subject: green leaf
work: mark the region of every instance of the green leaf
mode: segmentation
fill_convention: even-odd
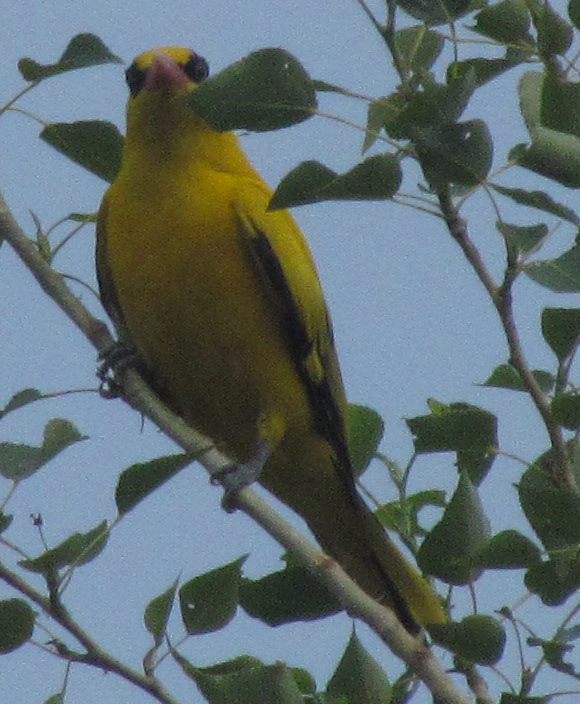
[[[569,17],[573,24],[577,29],[580,29],[580,0],[569,0],[568,7],[568,11]]]
[[[401,186],[402,176],[399,160],[393,155],[384,153],[371,156],[356,165],[344,174],[337,175],[334,179],[323,186],[318,195],[318,200],[379,200],[392,198]]]
[[[227,131],[237,129],[247,129],[255,131],[265,131],[293,125],[310,117],[316,108],[316,96],[312,81],[300,63],[289,53],[281,49],[267,48],[256,51],[202,83],[196,89],[183,99],[196,113],[218,131]]]
[[[206,674],[217,677],[225,677],[245,671],[262,667],[263,663],[257,658],[249,655],[241,655],[231,660],[218,663],[205,668],[197,668],[191,663],[178,651],[170,645],[169,650],[172,656],[181,667],[186,675],[197,682],[198,673],[202,677]]]
[[[40,137],[54,148],[76,163],[107,182],[112,182],[116,177],[120,169],[124,139],[114,124],[104,121],[87,120],[70,123],[58,123],[50,124],[41,131]]]
[[[35,472],[43,465],[42,458],[41,448],[26,445],[7,442],[2,442],[0,445],[0,474],[6,478],[15,481],[19,481],[30,476]]]
[[[495,368],[489,377],[483,384],[483,386],[493,387],[521,391],[526,391],[526,387],[519,374],[516,369],[509,364],[502,364]],[[547,393],[551,391],[555,384],[555,378],[551,373],[541,370],[533,370],[532,373],[541,390]]]
[[[547,550],[560,550],[568,546],[576,546],[580,541],[580,496],[575,492],[556,486],[549,472],[536,464],[529,467],[524,473],[518,485],[518,489],[521,506],[531,526]]]
[[[75,222],[90,223],[96,223],[98,218],[98,212],[86,213],[80,213],[72,212],[67,215],[67,220]]]
[[[553,200],[549,195],[542,191],[530,191],[518,188],[510,188],[498,185],[490,184],[493,189],[505,196],[510,198],[518,204],[525,205],[551,214],[568,221],[575,225],[580,225],[580,219],[574,211],[567,207]]]
[[[580,138],[546,127],[543,120],[544,108],[544,74],[537,72],[527,72],[522,78],[519,85],[520,107],[532,141],[531,146],[517,145],[512,151],[509,158],[520,165],[557,181],[568,187],[580,187]],[[568,110],[567,106],[556,101],[559,110]],[[555,101],[549,101],[550,107]]]
[[[281,180],[268,206],[269,211],[317,202],[319,198],[320,190],[337,177],[337,173],[318,161],[307,161],[301,163]]]
[[[501,43],[512,45],[534,45],[534,40],[530,33],[531,18],[525,0],[504,0],[483,9],[475,16],[476,24],[470,29]]]
[[[47,462],[72,444],[88,439],[87,436],[82,435],[74,425],[67,420],[57,418],[49,421],[45,426],[43,444],[41,449],[43,458],[43,462]]]
[[[541,562],[541,551],[533,542],[515,530],[505,530],[492,537],[487,544],[479,551],[474,560],[476,565],[488,569],[507,569],[528,568]]]
[[[564,656],[573,650],[573,646],[558,640],[546,640],[535,637],[531,637],[527,639],[527,644],[531,646],[538,646],[542,648],[544,658],[551,668],[580,679],[579,673],[576,672],[573,664],[564,661]]]
[[[29,58],[23,58],[18,63],[19,70],[24,79],[28,81],[37,81],[69,71],[87,67],[110,63],[123,64],[122,60],[112,53],[108,49],[98,37],[89,33],[75,35],[56,64],[41,64]]]
[[[465,473],[461,473],[457,487],[441,519],[427,536],[419,549],[418,563],[424,573],[435,576],[449,583],[461,585],[473,582],[479,575],[479,570],[473,568],[474,558],[489,541],[491,530],[476,489]]]
[[[361,152],[364,154],[376,141],[380,132],[388,119],[392,109],[390,105],[392,96],[380,98],[371,102],[368,107],[367,116],[367,122],[365,136]]]
[[[32,388],[28,388],[20,391],[13,395],[4,408],[0,409],[0,419],[10,412],[43,398],[42,393],[36,389]]]
[[[494,444],[497,424],[495,417],[489,412],[472,405],[461,403],[455,403],[450,405],[438,404],[437,410],[430,415],[422,416],[406,419],[408,426],[415,437],[414,442],[416,452],[421,453],[447,451],[478,448],[487,448]]]
[[[45,700],[44,704],[65,704],[64,699],[64,693],[63,695],[62,691],[51,696],[46,700]]]
[[[330,83],[326,81],[318,79],[311,79],[312,84],[316,92],[332,92],[337,93],[342,95],[351,96],[351,92],[338,85]]]
[[[262,621],[271,626],[298,621],[307,621],[324,617],[341,611],[343,607],[318,578],[303,566],[290,563],[282,570],[255,580],[245,579],[241,582],[239,604],[249,615]]]
[[[466,616],[460,623],[453,623],[429,627],[429,633],[437,643],[459,656],[473,662],[484,665],[493,665],[501,659],[505,647],[506,637],[505,632],[501,624],[495,619],[489,616],[481,615]]]
[[[392,109],[392,113],[385,123],[385,129],[390,136],[396,139],[416,139],[420,134],[423,142],[428,142],[429,138],[435,144],[445,138],[445,130],[451,130],[467,106],[477,86],[475,75],[471,72],[450,81],[447,85],[426,82],[422,91],[417,91],[411,96],[392,96],[389,105]],[[448,139],[455,138],[455,141],[460,141],[458,135],[452,134]],[[481,121],[470,121],[476,123]]]
[[[536,225],[526,226],[521,226],[498,221],[496,226],[503,236],[508,244],[520,253],[525,255],[538,248],[541,242],[546,239],[549,233],[548,227],[542,223]]]
[[[147,606],[144,613],[144,622],[147,629],[154,637],[154,641],[156,646],[160,645],[163,639],[177,590],[179,579],[176,580],[165,592],[151,600]]]
[[[580,427],[580,396],[576,394],[559,394],[551,401],[551,409],[554,416],[558,423],[570,430],[577,431]]]
[[[444,125],[435,130],[431,129],[421,130],[413,141],[426,179],[434,187],[452,183],[469,186],[476,185],[485,180],[491,166],[493,154],[493,143],[488,129],[485,123],[479,120],[472,120],[467,122]]]
[[[537,129],[532,136],[532,144],[528,147],[523,144],[517,145],[509,155],[509,159],[520,166],[528,169],[570,188],[576,188],[580,186],[580,142],[577,138],[550,130],[542,129]]]
[[[402,175],[398,159],[390,154],[380,154],[369,157],[355,166],[344,174],[338,174],[317,161],[303,162],[282,179],[269,205],[269,209],[273,210],[327,200],[343,200],[388,199],[394,195],[400,186]]]
[[[170,479],[182,469],[196,459],[192,454],[183,453],[153,459],[144,463],[137,463],[124,470],[119,478],[115,494],[117,509],[120,514],[127,513],[151,493]]]
[[[580,309],[552,308],[547,308],[542,311],[541,323],[542,335],[556,356],[560,361],[564,361],[575,351],[580,335]]]
[[[380,666],[363,647],[353,630],[347,646],[336,669],[328,683],[326,693],[330,700],[352,702],[358,704],[388,704],[391,700],[391,686],[383,670]]]
[[[404,502],[398,501],[390,502],[381,506],[375,513],[382,525],[387,529],[401,532],[401,526],[405,526],[414,535],[426,535],[426,531],[420,526],[418,519],[418,515],[421,509],[431,506],[442,508],[446,506],[445,497],[445,492],[440,490],[425,490],[405,497]]]
[[[508,58],[507,53],[505,58],[485,59],[487,58],[473,58],[450,63],[447,69],[447,80],[460,78],[471,72],[474,76],[478,87],[488,82],[521,63],[521,58]]]
[[[248,556],[242,556],[241,558],[224,566],[198,576],[189,581],[180,588],[179,595],[182,619],[188,635],[212,632],[224,627],[234,616],[238,603],[238,595],[241,578],[241,567]]]
[[[393,139],[409,139],[411,135],[410,125],[407,118],[408,111],[413,104],[413,100],[407,96],[396,92],[388,96],[380,98],[369,104],[367,119],[367,130],[372,130],[378,133],[383,128]],[[375,142],[376,136],[367,132],[363,146],[363,152]]]
[[[533,566],[527,572],[524,579],[527,589],[540,597],[543,603],[550,606],[560,605],[571,595],[577,591],[580,586],[580,559],[573,557],[562,560],[562,556],[558,555],[554,558]]]
[[[559,78],[550,73],[542,74],[533,73],[535,81],[539,82],[539,76],[543,75],[543,81],[541,85],[541,105],[540,120],[541,124],[550,129],[580,137],[580,89],[580,85]]]
[[[375,455],[384,433],[384,423],[380,415],[374,410],[365,406],[353,404],[349,404],[348,411],[349,443],[349,447],[353,470],[356,476],[360,476],[366,469]]]
[[[255,658],[244,656],[212,666],[203,668],[195,667],[173,648],[169,651],[187,676],[195,682],[204,698],[211,704],[255,704],[259,702],[266,704],[303,704],[304,700],[300,686],[304,682],[303,670],[297,675],[294,670],[279,662],[273,665],[264,665]]]
[[[66,566],[72,565],[76,567],[88,563],[98,555],[104,548],[108,540],[108,525],[106,519],[97,526],[86,533],[76,532],[56,547],[45,552],[33,559],[23,560],[18,563],[25,569],[47,575],[53,575],[60,569]]]
[[[13,515],[6,514],[0,511],[0,533],[5,532],[11,524],[13,519]]]
[[[547,704],[551,700],[551,696],[532,696],[518,695],[504,692],[501,696],[500,703],[498,704]]]
[[[81,435],[74,425],[65,419],[52,419],[45,425],[43,442],[40,447],[4,442],[0,443],[0,474],[6,478],[16,482],[29,477],[65,449],[75,443],[87,439],[86,436]]]
[[[31,637],[33,632],[36,615],[27,603],[20,599],[14,598],[0,601],[0,655],[13,651],[28,641]]]
[[[404,28],[394,33],[394,40],[400,63],[405,72],[421,72],[429,70],[440,54],[444,45],[444,38],[436,32],[427,29],[424,24]]]
[[[389,704],[407,704],[412,701],[412,698],[418,687],[418,683],[414,677],[410,668],[406,668],[399,676],[396,680],[393,681],[391,686],[392,692]]]
[[[524,270],[527,275],[537,283],[553,291],[561,293],[576,292],[580,291],[580,244],[575,244],[571,249],[555,259],[551,260],[535,261],[525,265]]]
[[[573,42],[574,36],[572,27],[547,4],[547,3],[540,6],[538,13],[533,11],[532,15],[538,36],[538,48],[540,53],[544,56],[564,55]]]
[[[431,0],[398,0],[397,4],[411,16],[423,22],[427,25],[433,25],[449,23],[468,13],[484,4],[483,0],[438,0],[436,3]]]
[[[559,641],[568,643],[577,640],[580,636],[580,627],[577,623],[576,625],[566,628],[559,630]]]
[[[480,483],[490,467],[495,457],[493,450],[497,445],[497,420],[494,415],[483,409],[464,403],[454,403],[449,405],[441,404],[432,405],[436,410],[430,415],[406,419],[406,423],[414,436],[415,452],[420,453],[456,451],[459,468],[468,471],[473,482]]]

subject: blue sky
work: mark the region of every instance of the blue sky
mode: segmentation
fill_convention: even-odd
[[[428,396],[445,402],[468,401],[499,413],[501,448],[530,460],[546,448],[546,439],[524,395],[477,387],[507,355],[494,313],[478,283],[438,220],[389,202],[383,203],[326,203],[297,209],[295,214],[313,250],[330,305],[349,399],[376,408],[387,422],[383,451],[404,464],[413,447],[402,418],[425,414]],[[311,75],[375,97],[393,90],[396,80],[380,41],[354,0],[327,2],[264,0],[197,2],[35,2],[24,0],[4,8],[0,36],[2,104],[24,86],[15,65],[25,55],[45,63],[55,61],[74,34],[93,31],[128,64],[139,51],[165,44],[191,46],[217,70],[262,46],[281,46],[296,55]],[[251,552],[247,572],[254,577],[279,566],[280,549],[243,515],[225,515],[219,508],[220,492],[193,466],[147,500],[120,524],[101,558],[76,572],[66,597],[73,613],[95,638],[137,667],[150,642],[142,624],[142,611],[150,599],[165,590],[180,572],[187,578]],[[114,489],[118,473],[131,463],[174,451],[171,443],[119,401],[103,401],[93,392],[40,403],[7,417],[0,427],[0,440],[39,443],[44,423],[52,417],[70,418],[90,439],[72,448],[21,487],[7,508],[15,515],[13,537],[31,555],[43,549],[28,514],[42,512],[50,545],[115,515]],[[95,386],[95,352],[46,297],[6,246],[0,250],[2,368],[0,406],[17,390],[31,386],[46,392]],[[22,226],[32,234],[31,210],[46,227],[71,211],[93,212],[107,185],[64,159],[38,139],[38,124],[15,112],[0,119],[0,136],[3,152],[0,187]],[[241,616],[223,632],[189,642],[184,651],[198,664],[209,664],[246,652],[310,669],[323,687],[348,639],[351,623],[343,616],[319,623],[268,629]],[[317,117],[291,129],[241,138],[257,167],[272,185],[303,159],[318,159],[339,172],[359,161],[362,133],[336,122]],[[111,64],[50,79],[18,104],[47,121],[105,118],[123,128],[126,94],[122,67]],[[54,658],[29,646],[0,659],[1,699],[16,704],[41,702],[59,689],[64,667]],[[517,110],[513,76],[497,81],[470,105],[467,116],[484,118],[498,131],[497,165],[508,147],[527,138]],[[573,297],[554,297],[526,280],[518,283],[516,309],[532,366],[550,368],[552,355],[538,337],[538,315],[544,305],[577,305]],[[98,690],[100,703],[151,701],[113,676],[76,666],[72,673],[66,703],[77,704]],[[481,491],[495,532],[509,526],[519,465],[500,458]],[[474,238],[496,274],[501,271],[501,250],[489,201],[478,195],[466,210]],[[93,283],[93,231],[89,226],[57,257],[57,266]],[[450,455],[419,459],[411,489],[436,486],[452,491],[456,476]],[[520,575],[508,575],[482,599],[485,611],[521,596]],[[365,103],[325,95],[320,107],[364,125]],[[159,673],[178,696],[191,697],[191,688],[170,664]],[[392,673],[398,671],[396,660],[360,629],[377,659]],[[393,497],[380,468],[369,479],[374,492],[385,501]],[[504,179],[506,185],[548,186],[521,171]],[[526,223],[549,221],[528,212],[522,215],[506,206],[505,220]],[[556,253],[572,240],[573,232],[562,228],[546,252]],[[420,175],[413,172],[405,180],[405,190],[413,192]],[[557,198],[574,206],[577,194],[563,190]],[[99,307],[88,293],[76,290],[96,313]],[[15,596],[0,584],[0,599]]]

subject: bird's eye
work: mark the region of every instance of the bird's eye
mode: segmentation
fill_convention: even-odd
[[[190,58],[182,67],[183,70],[188,77],[195,83],[200,83],[208,77],[209,73],[209,67],[207,61],[202,57],[194,53],[193,52]]]
[[[145,72],[137,67],[138,66],[134,63],[125,71],[126,80],[131,96],[134,97],[141,91],[145,81]]]

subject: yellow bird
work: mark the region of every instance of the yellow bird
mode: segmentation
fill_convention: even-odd
[[[97,268],[103,303],[118,329],[125,331],[144,363],[149,382],[165,402],[195,428],[213,439],[221,450],[241,467],[260,469],[259,482],[303,517],[324,550],[370,595],[393,608],[406,628],[415,633],[420,625],[443,622],[446,616],[436,595],[397,549],[356,491],[347,442],[346,401],[325,300],[311,255],[301,232],[288,211],[267,211],[272,192],[246,158],[234,133],[218,133],[183,104],[182,98],[208,76],[207,62],[188,48],[165,47],[142,53],[126,72],[130,93],[127,114],[127,133],[120,173],[104,197],[97,227]]]

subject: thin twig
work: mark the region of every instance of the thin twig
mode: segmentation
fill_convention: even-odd
[[[377,31],[382,35],[383,31],[383,28],[374,15],[364,0],[355,0],[365,13]]]
[[[401,61],[399,51],[395,41],[396,25],[396,17],[397,3],[393,0],[387,0],[387,20],[384,28],[381,34],[390,52],[393,65],[400,79],[403,86],[408,82],[408,73]]]
[[[27,85],[12,98],[3,106],[0,106],[0,116],[5,112],[15,108],[11,107],[23,96],[35,87],[40,81],[33,81]]]
[[[335,121],[362,132],[370,134],[379,141],[383,142],[391,146],[398,152],[408,152],[409,148],[403,146],[387,136],[381,134],[377,131],[368,129],[367,127],[359,124],[346,118],[319,110],[313,110],[313,114]]]
[[[50,122],[46,121],[30,112],[24,109],[20,108],[12,107],[8,107],[7,111],[19,113],[42,125],[45,128],[50,126]]]

